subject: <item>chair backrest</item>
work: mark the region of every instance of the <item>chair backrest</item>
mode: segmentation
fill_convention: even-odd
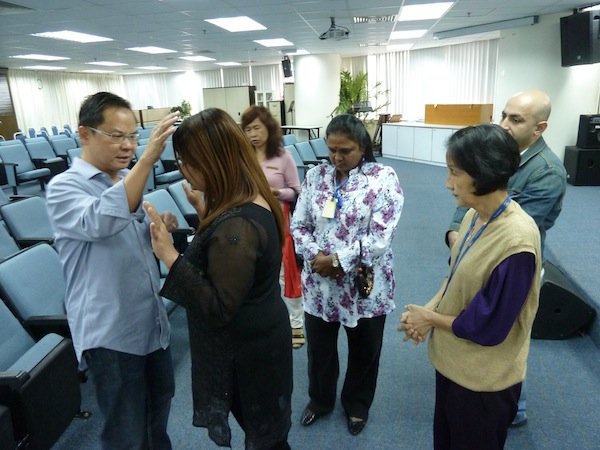
[[[140,135],[140,139],[148,139],[154,127],[155,126],[150,125],[150,126],[143,127],[139,126],[137,127],[137,131]]]
[[[36,130],[34,128],[30,127],[29,129],[28,127],[28,133],[29,137],[36,137]]]
[[[15,173],[20,174],[31,170],[35,170],[36,168],[25,146],[21,140],[15,140],[11,141],[4,141],[0,147],[0,159],[4,162],[17,164]]]
[[[168,191],[173,198],[175,202],[180,210],[185,216],[190,215],[197,215],[197,213],[193,206],[188,202],[187,197],[183,188],[183,183],[189,183],[185,180],[181,180],[181,181],[170,184],[167,188]]]
[[[312,147],[313,151],[317,158],[322,159],[329,159],[329,149],[326,142],[325,138],[315,138],[308,141]]]
[[[32,243],[42,241],[51,241],[54,234],[47,208],[45,201],[36,195],[19,201],[9,203],[0,207],[0,214],[4,220],[11,234],[17,243],[22,247],[24,242]]]
[[[9,368],[35,344],[34,340],[23,327],[5,303],[0,301],[0,371],[5,371]]]
[[[284,134],[282,139],[284,147],[285,146],[295,144],[297,141],[298,143],[297,138],[295,134]]]
[[[70,162],[70,164],[72,164],[75,158],[79,157],[80,158],[82,154],[82,148],[77,148],[79,147],[75,148],[69,149],[67,151],[68,159]]]
[[[55,136],[54,135],[50,136],[50,142],[53,148],[56,155],[63,156],[67,156],[68,154],[67,152],[69,149],[78,148],[77,143],[74,138],[64,135],[60,134]]]
[[[160,175],[164,173],[165,173],[165,168],[161,160],[159,159],[153,164],[154,166],[154,176]],[[135,151],[135,157],[139,160],[143,153],[146,147],[146,145],[138,145]]]
[[[295,145],[291,144],[293,145],[287,145],[284,147],[292,156],[297,166],[299,167],[304,165],[304,163],[298,151],[295,146]]]
[[[49,141],[42,137],[37,137],[35,138],[29,138],[25,139],[25,145],[28,152],[31,158],[35,159],[47,160],[58,157]]]
[[[171,212],[176,216],[179,223],[179,229],[189,229],[191,228],[177,204],[169,192],[165,189],[160,188],[144,195],[144,200],[148,201],[155,207],[156,211],[160,214],[164,212]]]
[[[9,233],[4,223],[0,224],[0,261],[18,252],[20,249],[13,237]]]
[[[313,151],[312,147],[308,141],[302,141],[294,144],[303,161],[307,162],[308,161],[315,161],[318,159]]]
[[[19,320],[24,321],[37,316],[61,316],[66,314],[64,303],[66,285],[63,274],[63,267],[58,254],[53,247],[45,243],[40,243],[16,253],[0,262],[0,295]]]
[[[164,149],[162,154],[161,155],[161,160],[166,161],[176,161],[173,144],[171,140],[167,140],[165,144],[165,149]]]

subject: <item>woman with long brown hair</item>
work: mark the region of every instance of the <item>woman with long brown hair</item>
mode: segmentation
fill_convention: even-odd
[[[281,262],[281,250],[284,237],[282,212],[278,201],[272,194],[251,145],[238,125],[223,111],[212,107],[183,121],[173,136],[174,148],[180,170],[192,187],[186,189],[190,202],[199,213],[200,225],[197,234],[183,255],[174,248],[167,230],[151,204],[144,203],[152,221],[151,232],[154,252],[170,269],[161,294],[187,309],[192,363],[192,389],[194,408],[193,425],[208,428],[210,438],[220,446],[230,446],[231,432],[227,421],[230,410],[245,433],[247,449],[289,449],[287,437],[290,426],[292,379],[291,335],[278,281]]]

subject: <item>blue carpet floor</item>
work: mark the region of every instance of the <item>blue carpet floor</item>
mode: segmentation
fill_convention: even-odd
[[[289,437],[290,446],[296,450],[328,449],[369,450],[378,449],[423,450],[432,449],[432,423],[434,400],[434,372],[427,358],[426,346],[404,343],[396,330],[400,314],[407,303],[424,304],[436,292],[447,270],[448,253],[443,237],[455,206],[454,200],[444,187],[446,168],[380,158],[395,168],[405,192],[405,206],[394,243],[397,276],[396,309],[387,319],[378,388],[368,424],[362,434],[355,437],[348,434],[341,405],[308,429],[299,425],[300,415],[307,401],[306,356],[305,348],[294,351],[294,382],[292,426]],[[562,450],[567,449],[590,450],[600,448],[600,351],[589,335],[561,341],[532,340],[528,377],[528,402],[529,422],[524,428],[510,429],[506,448],[516,450]],[[179,307],[171,316],[173,331],[172,343],[177,385],[169,426],[174,449],[217,449],[204,430],[191,426],[190,364],[185,312]],[[60,450],[98,449],[99,415],[91,384],[82,385],[83,407],[96,413],[87,421],[75,420],[53,449]],[[244,449],[243,434],[231,417],[233,433],[232,448]],[[346,336],[340,333],[341,372],[345,372]]]

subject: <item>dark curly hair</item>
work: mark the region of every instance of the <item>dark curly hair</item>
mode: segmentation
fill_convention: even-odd
[[[517,171],[520,163],[519,145],[507,131],[498,125],[492,124],[481,124],[467,127],[459,130],[450,137],[447,144],[447,157],[459,168],[467,172],[474,180],[475,195],[480,196],[502,189],[506,189],[509,178]]]

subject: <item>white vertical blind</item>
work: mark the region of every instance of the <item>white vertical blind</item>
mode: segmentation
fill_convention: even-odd
[[[82,101],[86,96],[99,91],[109,91],[128,99],[135,109],[143,109],[151,105],[155,107],[173,106],[180,103],[183,98],[190,101],[195,112],[203,108],[202,88],[255,85],[258,91],[271,91],[274,99],[282,98],[284,78],[280,63],[271,65],[220,69],[182,74],[173,73],[124,76],[114,75],[60,73],[43,71],[9,70],[8,78],[18,124],[22,130],[26,128],[77,123],[77,116]],[[493,103],[497,61],[498,43],[498,39],[418,50],[378,54],[365,57],[343,58],[342,67],[354,73],[368,71],[370,91],[377,82],[381,83],[379,90],[385,93],[377,99],[370,99],[375,106],[390,102],[389,106],[378,113],[402,114],[407,119],[423,119],[426,103]]]

